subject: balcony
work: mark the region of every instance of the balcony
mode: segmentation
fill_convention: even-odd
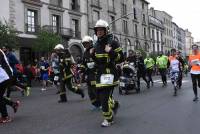
[[[92,1],[91,6],[99,9],[102,9],[101,5],[99,0],[92,0],[91,3]]]
[[[26,23],[25,26],[25,32],[28,34],[37,34],[40,30],[41,29],[39,25],[31,25]]]
[[[49,32],[53,33],[58,34],[66,38],[71,38],[73,35],[73,30],[69,28],[61,27],[57,27],[50,25],[47,25],[43,26],[43,29]]]
[[[42,7],[42,2],[39,0],[20,0],[24,3],[25,3],[33,5]]]

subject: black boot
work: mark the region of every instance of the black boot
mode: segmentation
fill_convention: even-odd
[[[83,91],[84,90],[79,89],[76,91],[76,93],[81,95],[81,96],[83,99],[85,95]]]
[[[68,102],[67,101],[67,99],[66,94],[62,94],[61,96],[60,94],[60,100],[57,102],[62,103]]]

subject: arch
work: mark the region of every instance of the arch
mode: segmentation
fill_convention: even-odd
[[[145,41],[144,50],[148,52],[149,52],[149,50],[150,48],[148,43],[146,42]]]
[[[135,50],[142,49],[142,48],[139,41],[137,40],[136,39],[134,46],[135,46]]]
[[[119,40],[117,36],[114,36],[114,40],[119,42]]]

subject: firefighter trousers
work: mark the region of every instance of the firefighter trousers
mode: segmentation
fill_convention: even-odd
[[[66,87],[71,91],[74,93],[81,95],[82,98],[84,98],[84,94],[82,90],[80,88],[76,87],[75,88],[72,84],[72,78],[69,78],[65,80],[61,80],[60,85],[60,100],[63,101],[67,101],[66,92]]]
[[[105,88],[101,88],[97,89],[97,94],[101,103],[102,109],[102,111],[104,119],[108,120],[110,122],[114,121],[113,120],[113,109],[115,105],[115,102],[112,96],[112,95],[114,88],[115,87],[103,87]]]
[[[102,106],[101,105],[100,101],[99,100],[99,96],[98,98],[97,93],[96,86],[94,85],[88,84],[88,94],[91,102],[93,106],[98,107]]]

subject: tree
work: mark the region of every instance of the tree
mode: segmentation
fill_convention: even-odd
[[[141,55],[144,57],[142,58],[146,58],[147,54],[143,49],[137,49],[136,51],[142,52],[141,53]]]
[[[16,29],[15,29],[5,21],[5,25],[1,20],[0,22],[0,47],[4,46],[8,46],[12,48],[14,48],[18,47],[18,38],[17,34]]]
[[[49,32],[43,29],[38,33],[37,37],[36,42],[33,47],[34,50],[38,52],[43,52],[47,53],[52,51],[56,44],[61,43],[61,37],[58,35],[52,32]]]

